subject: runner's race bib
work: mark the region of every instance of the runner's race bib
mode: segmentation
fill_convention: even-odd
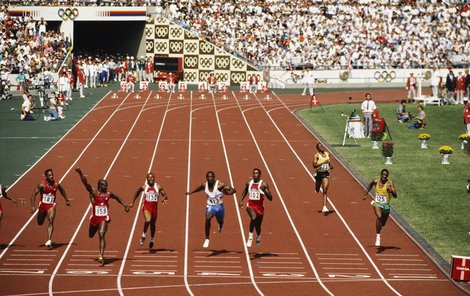
[[[256,190],[257,191],[250,191],[249,195],[249,199],[252,200],[260,200],[261,196],[261,193],[260,192]]]
[[[42,203],[47,204],[53,204],[55,199],[54,195],[50,194],[43,194],[42,201]]]
[[[222,200],[218,198],[208,198],[208,205],[217,205],[222,204]]]
[[[319,169],[323,171],[328,171],[329,169],[329,164],[327,163],[325,163],[321,165]]]
[[[151,202],[157,202],[158,200],[158,195],[154,193],[146,193],[146,201]]]
[[[386,196],[384,195],[376,194],[375,197],[375,201],[381,203],[386,203]]]
[[[95,216],[101,217],[109,215],[108,214],[108,207],[106,206],[95,206]]]

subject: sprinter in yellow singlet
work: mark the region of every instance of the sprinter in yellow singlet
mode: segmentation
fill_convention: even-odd
[[[315,192],[318,193],[321,187],[323,194],[323,205],[322,212],[324,215],[328,215],[329,211],[327,207],[327,194],[329,185],[329,181],[330,177],[329,170],[334,168],[331,165],[328,152],[326,152],[322,144],[318,143],[316,147],[318,151],[313,158],[313,167],[316,171],[315,176]]]
[[[375,179],[370,183],[364,196],[363,200],[367,199],[369,191],[375,186],[375,195],[373,201],[370,203],[373,207],[374,212],[377,218],[376,221],[376,237],[375,246],[380,247],[381,245],[381,239],[380,234],[382,229],[385,225],[387,220],[390,213],[390,203],[391,197],[397,198],[397,192],[395,187],[392,181],[388,179],[389,173],[388,169],[382,169],[380,175],[380,179]]]

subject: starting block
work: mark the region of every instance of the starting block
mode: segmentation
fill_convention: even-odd
[[[136,93],[134,96],[135,99],[141,99],[141,98],[140,94]]]
[[[162,98],[161,97],[159,93],[158,93],[153,97],[158,100]]]
[[[271,100],[271,98],[269,94],[265,94],[267,95],[263,98],[266,100]]]
[[[245,94],[244,98],[245,100],[249,100],[249,95],[247,94]]]
[[[182,93],[178,94],[178,98],[179,100],[183,100],[184,98],[182,94],[180,94]]]
[[[113,99],[117,99],[118,97],[119,96],[115,93],[113,93],[111,97]]]
[[[204,93],[202,93],[201,95],[200,93],[199,99],[204,100],[206,99]]]
[[[222,100],[228,100],[228,98],[225,93],[224,95],[223,93]]]

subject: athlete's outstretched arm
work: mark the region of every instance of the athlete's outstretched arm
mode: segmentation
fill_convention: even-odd
[[[138,188],[130,205],[128,206],[131,208],[133,207],[136,200],[144,190],[144,186],[142,186]]]
[[[219,182],[219,187],[218,189],[226,195],[231,195],[235,193],[236,193],[236,189],[232,187],[229,185],[224,184],[223,182]]]
[[[67,206],[71,206],[70,200],[69,200],[65,190],[61,185],[61,184],[58,183],[58,188],[64,198],[65,201]]]
[[[95,192],[93,188],[89,183],[87,179],[84,175],[82,171],[78,166],[76,169],[76,171],[79,175],[81,180],[85,187],[88,192],[89,192],[90,196],[93,196]]]
[[[17,202],[15,198],[14,200],[14,198],[9,196],[5,188],[6,187],[1,186],[1,191],[2,191],[1,193],[4,198],[9,200],[13,202],[13,204],[15,204],[16,206]]]
[[[206,185],[202,184],[201,185],[197,187],[190,192],[186,192],[185,194],[187,195],[191,195],[193,193],[198,192],[204,190],[205,186]]]
[[[126,212],[129,212],[130,208],[129,207],[124,201],[122,198],[115,194],[111,192],[110,193],[110,197],[116,200],[122,205],[123,205]]]

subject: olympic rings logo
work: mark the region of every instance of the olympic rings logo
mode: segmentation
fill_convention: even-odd
[[[381,71],[383,72],[377,71],[374,74],[374,78],[380,82],[390,82],[394,79],[396,78],[396,72],[394,71],[389,71],[391,72],[385,71]]]
[[[68,8],[65,9],[61,8],[58,11],[58,15],[61,19],[65,21],[69,19],[73,21],[79,14],[79,12],[77,8],[72,8],[74,9]]]

